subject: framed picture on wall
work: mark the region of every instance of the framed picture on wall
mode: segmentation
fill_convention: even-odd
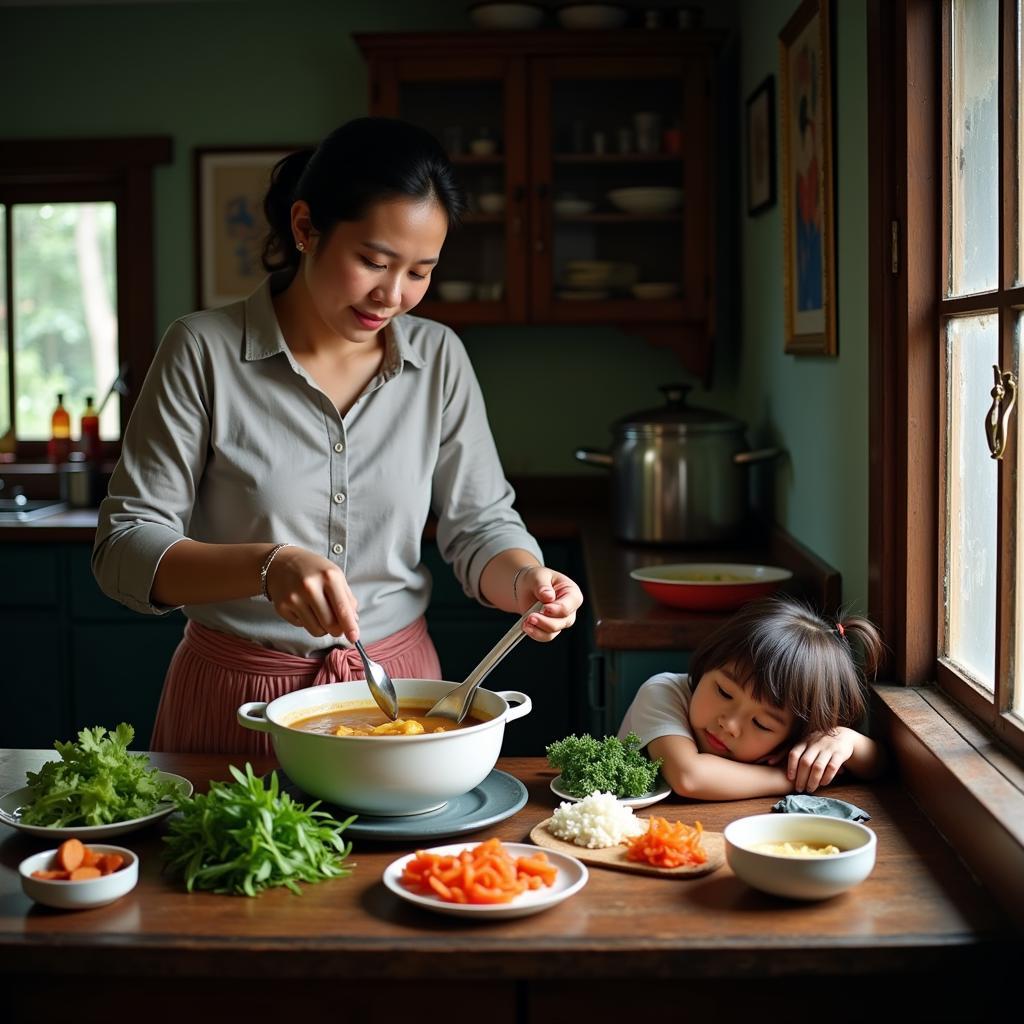
[[[835,226],[833,209],[831,71],[829,0],[804,0],[780,33],[781,92],[780,99],[780,128],[782,148],[782,177],[785,307],[785,349],[786,353],[837,355],[835,279]]]
[[[300,146],[267,146],[234,148],[197,148],[194,152],[194,181],[197,301],[199,308],[208,308],[232,302],[247,296],[266,275],[261,262],[261,254],[268,227],[263,212],[263,200],[270,182],[270,174],[276,162]]]
[[[773,206],[776,201],[776,156],[774,118],[774,76],[769,75],[754,91],[746,101],[747,169],[747,201],[748,215],[758,214]]]

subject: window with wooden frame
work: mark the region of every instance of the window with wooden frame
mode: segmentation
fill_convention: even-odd
[[[171,142],[166,137],[116,140],[4,140],[0,144],[0,374],[0,451],[24,461],[44,460],[52,413],[58,393],[63,393],[75,433],[87,395],[99,404],[117,381],[100,421],[102,439],[117,442],[131,407],[130,390],[122,383],[126,377],[137,387],[145,375],[153,354],[154,311],[152,166],[171,160]]]
[[[1024,753],[1024,601],[1017,596],[1024,584],[1024,539],[1018,541],[1024,508],[1016,400],[1024,291],[1021,64],[1022,0],[872,0],[869,6],[869,64],[886,72],[870,79],[869,108],[881,116],[870,154],[871,428],[870,605],[892,648],[889,675],[910,684],[934,682],[1013,748]]]

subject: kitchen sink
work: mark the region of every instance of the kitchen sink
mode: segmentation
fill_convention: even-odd
[[[0,523],[18,523],[31,522],[67,509],[67,502],[51,499],[26,499],[22,497],[14,498],[0,498]]]

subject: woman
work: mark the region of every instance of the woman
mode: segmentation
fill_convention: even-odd
[[[406,315],[422,299],[463,202],[444,152],[430,134],[401,121],[368,117],[342,125],[313,149],[292,154],[276,165],[264,206],[271,229],[263,257],[270,276],[244,301],[180,318],[166,332],[136,404],[101,513],[92,565],[103,592],[137,610],[159,614],[183,605],[189,623],[167,673],[151,746],[153,750],[264,752],[268,737],[237,727],[234,710],[246,700],[270,700],[295,688],[363,676],[352,641],[362,638],[370,655],[396,677],[442,678],[424,619],[432,582],[420,559],[421,535],[430,511],[437,516],[437,544],[469,595],[488,605],[519,614],[539,600],[545,607],[526,621],[526,634],[544,643],[572,624],[583,595],[570,577],[544,566],[540,550],[515,511],[486,420],[482,396],[461,341],[441,324]]]

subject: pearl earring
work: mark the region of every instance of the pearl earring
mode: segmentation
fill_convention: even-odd
[[[305,243],[300,241],[296,245],[297,250],[301,252],[305,252]]]

